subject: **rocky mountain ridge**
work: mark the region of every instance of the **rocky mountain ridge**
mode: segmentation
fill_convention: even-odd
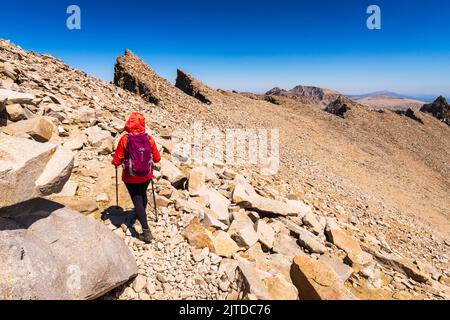
[[[381,119],[388,123],[396,123],[415,133],[415,125],[393,113],[376,114],[357,107],[347,111],[344,120],[317,108],[296,104],[279,106],[222,90],[210,90],[191,76],[183,82],[193,87],[182,91],[157,75],[140,59],[129,51],[117,61],[115,83],[126,90],[91,77],[50,56],[28,52],[4,40],[0,40],[0,61],[2,73],[0,99],[2,103],[2,139],[20,139],[38,144],[50,143],[73,151],[74,161],[71,177],[61,192],[49,197],[53,201],[93,217],[92,226],[101,222],[115,240],[122,239],[135,259],[138,270],[129,269],[121,279],[105,279],[106,287],[84,297],[94,297],[107,291],[106,299],[338,299],[349,298],[440,299],[448,297],[448,242],[438,234],[420,230],[408,232],[405,228],[423,228],[393,210],[387,201],[383,202],[384,217],[376,210],[377,194],[371,196],[361,183],[362,191],[354,187],[351,180],[339,180],[338,171],[327,174],[324,165],[336,169],[321,156],[323,151],[337,152],[316,135],[315,131],[326,127],[335,138],[346,139],[341,130],[353,140],[353,130],[361,134],[360,119]],[[156,189],[160,218],[157,223],[150,208],[148,214],[157,241],[147,246],[135,237],[139,229],[129,214],[114,215],[114,173],[109,156],[123,129],[124,122],[131,111],[141,111],[148,117],[150,132],[155,136],[164,159],[156,171]],[[199,166],[190,158],[182,162],[172,155],[171,132],[180,127],[188,127],[198,119],[207,125],[225,130],[230,127],[272,127],[276,121],[285,125],[282,134],[282,172],[274,177],[261,174],[264,168],[231,166],[225,163],[215,162]],[[436,130],[445,135],[447,127],[425,114],[424,121],[430,135]],[[126,209],[132,208],[126,192],[122,185],[119,191],[120,205]],[[0,272],[0,295],[12,288]],[[68,179],[65,168],[59,168],[53,181]],[[434,167],[435,148],[417,140],[431,152],[428,160]],[[434,169],[445,177],[448,172],[444,161]],[[299,140],[306,145],[302,148],[316,157],[305,157],[298,145]],[[367,124],[371,132],[387,129],[376,124]],[[401,251],[412,247],[420,257]],[[322,151],[308,140],[331,149]],[[439,197],[440,181],[435,192],[426,194]],[[12,236],[0,230],[0,240]],[[209,104],[198,99],[198,91],[208,100]],[[0,152],[0,161],[13,161]],[[60,192],[58,182],[51,192]],[[10,169],[0,166],[2,175]],[[305,131],[295,131],[305,125]]]

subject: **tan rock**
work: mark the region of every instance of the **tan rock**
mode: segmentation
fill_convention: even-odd
[[[417,265],[413,264],[412,262],[405,258],[400,256],[389,254],[376,254],[375,257],[379,262],[393,269],[406,275],[412,279],[418,282],[422,283],[426,283],[431,281],[430,277],[419,269]]]
[[[0,208],[25,201],[33,198],[45,196],[60,192],[70,176],[73,163],[73,154],[71,157],[65,152],[61,150],[55,145],[48,143],[39,143],[26,139],[8,136],[0,136]],[[35,181],[39,181],[38,187]],[[51,159],[56,156],[54,160]]]
[[[161,167],[161,173],[163,177],[167,178],[168,181],[176,188],[180,187],[183,182],[186,178],[186,177],[173,163],[168,160],[164,158],[162,158],[160,163]]]
[[[347,265],[337,258],[326,254],[321,256],[320,255],[319,261],[321,261],[331,266],[332,268],[338,275],[343,282],[347,281],[354,271],[351,267]]]
[[[18,92],[10,90],[2,89],[0,89],[0,101],[2,101],[6,100],[6,104],[32,104],[32,103],[35,98],[35,96],[31,94]]]
[[[304,206],[307,206],[300,201],[289,200],[283,201],[276,200],[263,197],[261,195],[257,194],[253,187],[246,181],[244,177],[237,175],[234,181],[234,186],[232,196],[233,202],[244,208],[251,208],[263,212],[267,212],[275,214],[287,216],[288,215],[299,215],[305,210]]]
[[[363,251],[358,241],[352,237],[348,235],[342,229],[338,227],[335,221],[329,220],[325,231],[329,241],[334,244],[339,248],[346,252],[347,257],[351,264],[354,269],[358,270],[367,265],[373,260],[373,256],[368,253]]]
[[[230,215],[229,211],[230,201],[219,192],[215,189],[203,187],[205,188],[199,188],[197,192],[200,196],[208,199],[209,208],[214,211],[218,219],[223,223],[228,224],[230,220]]]
[[[302,250],[295,239],[288,235],[281,233],[280,233],[276,235],[273,248],[272,250],[276,253],[282,254],[286,256],[290,259],[292,259],[296,256],[302,255],[306,255]]]
[[[39,142],[46,142],[50,140],[52,136],[54,128],[53,123],[46,117],[38,117],[27,120],[20,121],[9,125],[3,130],[7,134],[15,136],[23,137],[27,135],[31,137],[35,140]]]
[[[113,139],[110,132],[102,129],[96,125],[85,130],[85,132],[87,135],[87,140],[89,144],[93,147],[100,148],[107,139],[111,142],[111,149],[112,147],[112,143]]]
[[[85,134],[79,134],[79,135],[72,137],[67,141],[63,144],[64,147],[73,151],[82,149],[85,143],[87,143],[87,138]]]
[[[275,238],[275,232],[271,225],[267,223],[263,220],[258,220],[255,224],[255,228],[258,236],[258,240],[263,244],[266,249],[272,249],[274,244]]]
[[[323,234],[324,227],[322,226],[316,217],[316,216],[312,211],[307,213],[306,214],[303,218],[303,223],[307,226],[311,228],[314,234],[318,235]]]
[[[230,237],[228,233],[221,230],[217,230],[213,235],[213,238],[212,238],[214,246],[214,252],[220,256],[228,258],[232,257],[240,248],[239,247],[234,240]]]
[[[239,259],[239,269],[243,277],[245,286],[245,293],[248,295],[253,295],[256,299],[265,300],[294,300],[298,299],[298,292],[295,286],[284,278],[281,274],[273,275],[257,268],[251,263],[243,259]]]
[[[348,291],[339,277],[329,265],[321,261],[315,260],[307,256],[298,256],[294,258],[291,270],[291,277],[292,281],[299,291],[299,296],[301,300],[352,300],[356,298]]]
[[[74,164],[74,154],[69,150],[62,147],[59,147],[53,155],[44,170],[40,177],[36,180],[35,185],[38,189],[41,194],[49,194],[53,193],[53,190],[62,190],[67,181],[71,174]]]
[[[215,248],[213,240],[210,234],[200,222],[200,221],[196,216],[190,223],[188,227],[184,229],[180,234],[187,239],[190,245],[196,248],[201,249],[208,247],[211,252],[215,252]]]
[[[26,118],[25,113],[21,105],[19,104],[14,104],[10,105],[7,105],[6,107],[6,111],[8,114],[9,119],[14,122],[22,120]]]
[[[199,189],[205,186],[206,172],[205,168],[203,167],[197,167],[193,169],[192,169],[189,174],[189,180],[188,185],[189,191],[191,195],[198,195],[198,193],[197,193]]]

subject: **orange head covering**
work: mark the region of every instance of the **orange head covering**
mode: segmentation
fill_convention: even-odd
[[[130,134],[136,135],[138,134],[142,134],[146,132],[145,119],[144,115],[138,112],[133,112],[130,116],[128,120],[125,125],[125,130]]]

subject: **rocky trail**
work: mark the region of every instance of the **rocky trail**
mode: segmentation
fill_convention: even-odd
[[[176,86],[159,76],[129,50],[116,62],[114,84],[108,84],[71,67],[56,58],[27,51],[0,38],[0,246],[0,298],[141,299],[449,299],[449,263],[448,212],[449,168],[448,157],[449,131],[447,126],[427,114],[420,114],[426,125],[418,128],[413,120],[390,112],[378,113],[353,104],[340,117],[285,94],[274,97],[279,103],[238,93],[212,89],[179,69]],[[179,158],[174,152],[174,131],[191,125],[199,119],[212,128],[281,128],[281,169],[278,175],[265,175],[266,166],[234,166],[218,161],[208,161],[200,165],[192,158]],[[155,185],[158,209],[158,222],[154,216],[151,189],[149,193],[148,217],[155,241],[145,245],[138,237],[140,226],[133,220],[132,205],[125,187],[120,182],[119,203],[124,212],[115,209],[115,171],[111,164],[111,152],[123,132],[125,120],[132,111],[142,112],[163,156],[161,163],[157,165]],[[342,110],[338,92],[326,92],[333,95],[333,110]],[[47,287],[63,288],[50,296]],[[427,213],[425,219],[419,219],[418,212]],[[56,278],[44,270],[53,270]],[[395,187],[408,191],[400,194]]]

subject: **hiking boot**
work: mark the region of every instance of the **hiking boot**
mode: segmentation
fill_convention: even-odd
[[[143,229],[142,239],[146,244],[150,244],[154,238],[152,235],[151,231],[148,229],[149,230]]]

